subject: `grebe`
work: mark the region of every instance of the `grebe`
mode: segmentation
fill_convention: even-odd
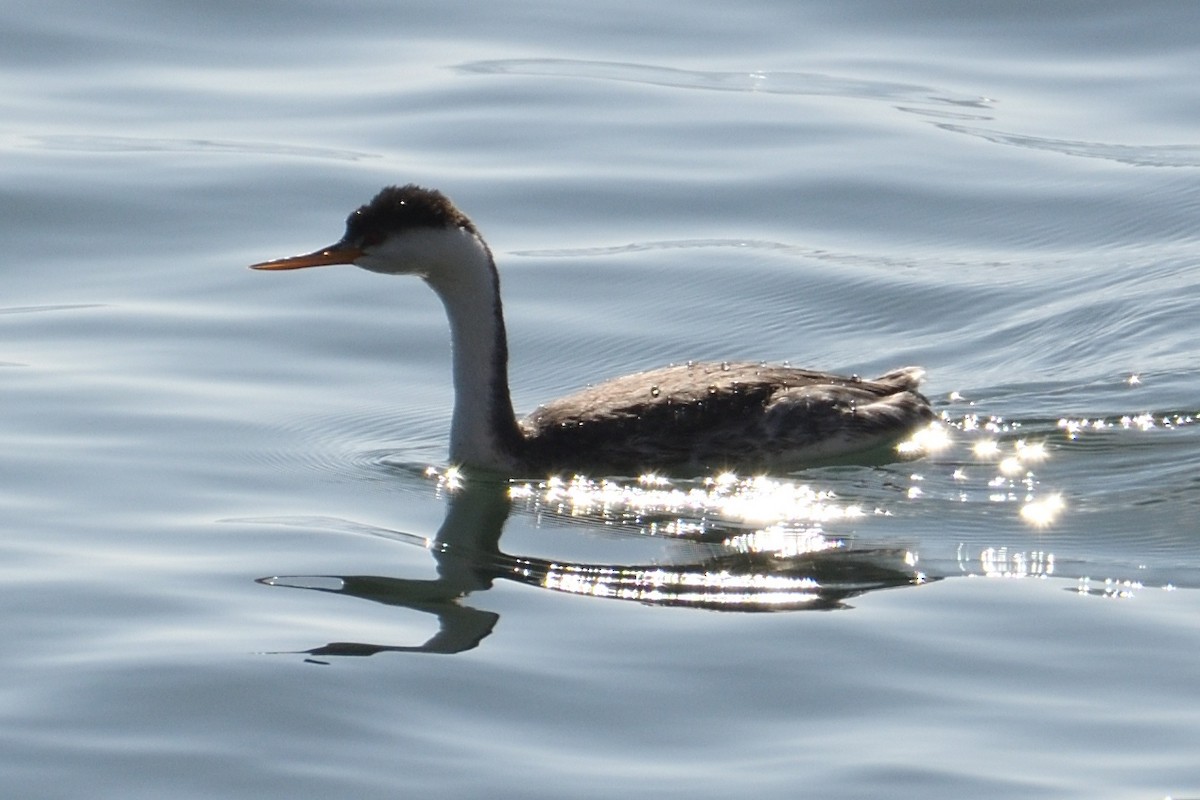
[[[655,470],[693,470],[693,476],[711,470],[784,469],[845,458],[891,445],[934,417],[927,399],[916,390],[924,371],[913,367],[898,369],[873,380],[757,363],[690,363],[637,373],[604,382],[541,406],[519,422],[514,414],[508,382],[508,354],[497,272],[492,253],[471,220],[438,191],[410,185],[385,188],[370,202],[349,215],[344,236],[338,243],[312,253],[254,264],[257,270],[283,270],[349,263],[377,273],[419,275],[439,295],[450,317],[455,398],[449,449],[450,462],[463,467],[522,476],[568,471],[632,476]]]

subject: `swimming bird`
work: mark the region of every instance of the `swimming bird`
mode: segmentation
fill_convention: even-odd
[[[724,470],[782,470],[851,457],[893,445],[933,418],[928,400],[916,390],[924,371],[910,366],[870,380],[778,365],[744,362],[690,362],[615,378],[545,404],[519,421],[514,413],[508,380],[508,349],[496,266],[492,253],[473,222],[441,192],[412,185],[387,187],[347,217],[345,234],[337,243],[312,253],[253,264],[253,270],[285,270],[349,263],[376,273],[420,276],[442,300],[450,322],[455,399],[448,452],[452,463],[467,468],[524,477],[564,472],[632,476],[655,470],[695,475]]]

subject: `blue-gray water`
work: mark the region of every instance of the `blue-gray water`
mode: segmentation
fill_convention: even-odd
[[[0,11],[0,234],[4,247],[0,301],[0,786],[6,797],[833,797],[1174,798],[1199,795],[1200,461],[1198,214],[1200,207],[1200,16],[1182,3],[701,3],[653,8],[643,3],[50,3]],[[521,410],[599,378],[686,359],[764,359],[867,374],[910,363],[925,365],[948,443],[911,463],[813,470],[725,497],[750,520],[722,518],[720,486],[530,487],[509,512],[489,488],[450,492],[423,468],[443,468],[451,397],[443,309],[421,282],[343,268],[263,275],[245,265],[332,243],[346,214],[385,184],[415,181],[444,189],[475,219],[502,263],[515,402]],[[749,614],[722,580],[782,609]]]

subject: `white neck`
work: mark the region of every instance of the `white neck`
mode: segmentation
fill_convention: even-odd
[[[411,233],[428,267],[419,273],[441,298],[450,320],[455,401],[451,428],[449,457],[454,464],[507,472],[516,466],[521,438],[514,416],[508,387],[506,334],[501,309],[498,278],[490,251],[477,235],[465,229],[429,231],[429,242],[418,242],[424,234]]]

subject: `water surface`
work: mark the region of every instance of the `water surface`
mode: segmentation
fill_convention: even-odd
[[[1194,678],[1200,579],[1198,369],[1196,17],[1177,4],[1064,3],[1032,11],[1001,3],[829,6],[816,3],[650,9],[613,1],[596,4],[223,5],[49,4],[7,11],[1,30],[4,287],[0,303],[0,575],[6,682],[0,693],[0,785],[13,797],[394,797],[398,794],[561,796],[819,796],[1184,797],[1200,794],[1200,703]],[[450,486],[442,479],[451,397],[443,310],[425,286],[347,268],[263,275],[245,265],[333,243],[345,215],[385,184],[415,181],[446,190],[480,226],[501,263],[518,409],[621,372],[692,359],[781,361],[866,375],[918,363],[942,418],[940,448],[910,462],[816,469],[768,480],[540,484]]]

